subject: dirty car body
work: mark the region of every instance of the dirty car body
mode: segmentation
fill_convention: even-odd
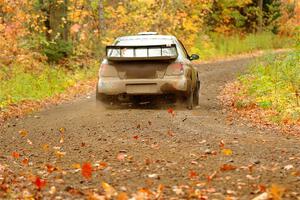
[[[99,72],[99,79],[96,92],[98,100],[104,101],[108,97],[119,97],[119,99],[128,99],[125,97],[141,95],[154,95],[175,94],[178,96],[186,98],[187,106],[191,109],[199,100],[199,96],[200,82],[198,73],[191,61],[199,57],[196,55],[189,56],[182,43],[173,36],[145,34],[121,37],[117,39],[112,46],[107,46],[106,51],[106,57],[101,64]]]

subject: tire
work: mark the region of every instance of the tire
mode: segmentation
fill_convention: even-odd
[[[187,108],[187,109],[192,110],[194,106],[194,94],[193,89],[194,88],[190,87],[190,90],[186,100]]]
[[[99,102],[99,104],[107,106],[111,104],[111,100],[112,100],[110,97],[110,96],[103,94],[99,93],[98,89],[98,85],[96,88],[96,101],[97,105]]]
[[[197,84],[195,89],[194,92],[194,98],[193,96],[194,105],[198,106],[199,105],[200,93],[200,82],[201,81],[197,80]]]

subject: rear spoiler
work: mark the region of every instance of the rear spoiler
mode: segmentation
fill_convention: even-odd
[[[178,52],[176,46],[176,44],[169,44],[165,45],[158,45],[136,46],[106,46],[106,55],[108,60],[113,61],[133,61],[154,60],[175,60],[178,56]]]

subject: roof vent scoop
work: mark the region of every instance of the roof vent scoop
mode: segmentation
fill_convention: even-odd
[[[156,32],[142,32],[138,33],[138,35],[158,35],[158,33]]]

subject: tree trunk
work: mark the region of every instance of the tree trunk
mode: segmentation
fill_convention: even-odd
[[[259,15],[258,18],[258,31],[261,32],[263,31],[263,2],[264,4],[263,0],[258,0]]]
[[[64,0],[64,3],[59,3],[55,2],[50,4],[49,9],[49,19],[50,27],[52,31],[50,35],[51,36],[51,40],[55,40],[59,39],[67,41],[68,39],[68,23],[67,14],[68,16],[67,10],[68,4],[68,0]]]
[[[105,22],[104,9],[103,0],[99,0],[98,15],[99,13],[99,22],[100,34],[103,35],[103,32],[104,34],[106,28],[105,26]]]

